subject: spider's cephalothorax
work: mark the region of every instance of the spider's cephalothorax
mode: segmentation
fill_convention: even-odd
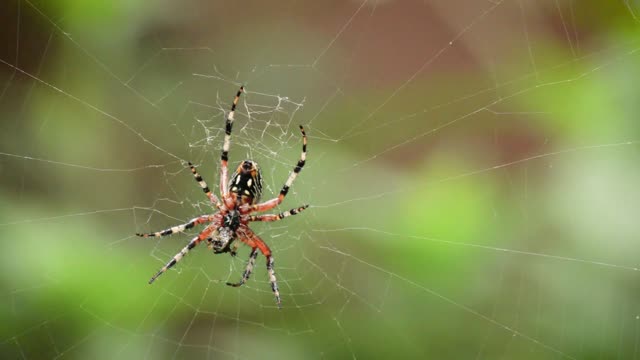
[[[221,253],[230,251],[230,246],[233,241],[235,236],[234,232],[230,230],[230,228],[223,227],[219,228],[211,239],[210,248],[216,253]]]
[[[266,264],[269,279],[278,307],[281,302],[274,269],[274,259],[268,245],[249,228],[249,222],[258,221],[277,221],[289,216],[298,214],[309,206],[306,205],[276,214],[251,215],[251,213],[269,210],[279,205],[284,199],[297,176],[305,165],[307,140],[304,128],[300,126],[303,139],[303,143],[301,156],[293,171],[289,176],[277,197],[262,203],[258,203],[262,190],[262,179],[259,167],[255,162],[248,160],[242,162],[228,183],[228,156],[232,128],[236,106],[244,89],[242,86],[235,96],[232,106],[225,123],[225,137],[221,156],[220,177],[220,187],[221,199],[212,193],[193,165],[189,163],[192,174],[212,203],[219,211],[214,214],[198,216],[187,223],[154,233],[142,234],[135,234],[142,237],[159,237],[183,232],[200,224],[210,224],[195,237],[149,280],[150,285],[159,276],[175,265],[179,261],[193,248],[202,241],[208,242],[216,254],[228,252],[235,256],[235,247],[230,248],[235,239],[241,241],[252,248],[247,265],[240,282],[226,284],[236,287],[244,284],[251,274],[259,251],[267,258]]]
[[[230,181],[229,188],[229,192],[236,193],[239,204],[254,204],[258,202],[261,196],[262,190],[262,178],[260,168],[256,162],[249,160],[244,160],[238,167]]]
[[[231,210],[226,213],[223,218],[223,227],[226,228],[235,233],[235,232],[238,228],[240,225],[240,214],[239,212],[235,210]]]

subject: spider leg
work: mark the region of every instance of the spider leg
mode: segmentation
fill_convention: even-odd
[[[277,221],[281,220],[286,217],[298,214],[308,208],[308,205],[303,205],[303,206],[296,208],[277,214],[266,214],[257,216],[253,215],[249,217],[249,221],[259,221],[268,222]]]
[[[192,249],[199,243],[209,237],[209,235],[216,229],[212,228],[207,228],[194,238],[178,253],[164,266],[150,279],[148,283],[151,284],[161,275],[176,264],[178,262]]]
[[[227,194],[228,190],[228,170],[227,166],[228,162],[228,156],[230,145],[231,134],[234,118],[235,110],[238,102],[241,95],[244,91],[244,87],[242,85],[236,94],[236,95],[233,101],[230,112],[228,114],[226,119],[225,130],[225,134],[223,147],[221,155],[220,182],[220,193],[223,198],[225,198]]]
[[[273,291],[278,308],[281,308],[281,301],[274,269],[274,259],[271,251],[267,244],[250,229],[245,226],[241,226],[237,233],[238,235],[238,239],[253,248],[252,255],[256,248],[266,257],[267,270],[272,291]],[[246,269],[249,270],[249,264]]]
[[[230,286],[237,287],[242,286],[249,278],[253,270],[258,253],[258,251],[257,247],[256,247],[252,249],[247,265],[247,266],[243,274],[242,279],[237,283],[233,283],[229,282],[225,283]]]
[[[188,163],[188,164],[193,175],[195,179],[203,190],[203,191],[213,204],[215,204],[217,208],[220,208],[221,206],[220,202],[216,195],[211,192],[207,184],[203,179],[191,162]]]
[[[212,221],[212,218],[208,215],[204,215],[193,219],[185,224],[175,226],[168,229],[152,233],[136,233],[137,236],[142,237],[156,237],[167,236],[176,233],[180,233],[186,231],[186,230],[194,227],[194,226]]]
[[[276,299],[276,301],[278,308],[281,308],[281,301],[277,284],[275,275],[274,266],[274,258],[270,255],[271,256],[267,256],[267,270],[269,277],[269,282],[270,280],[272,290]]]
[[[297,164],[294,169],[289,176],[279,194],[278,197],[259,204],[254,205],[250,207],[248,212],[259,211],[264,211],[272,209],[283,201],[294,181],[304,166],[306,159],[307,139],[306,134],[301,124],[300,128],[303,138],[303,143],[301,156]]]
[[[237,256],[237,254],[238,244],[236,243],[230,246],[230,251],[229,251],[231,256],[233,257]]]

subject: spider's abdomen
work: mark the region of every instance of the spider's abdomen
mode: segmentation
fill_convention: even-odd
[[[262,178],[260,170],[257,164],[253,161],[249,160],[244,160],[238,167],[229,184],[229,192],[237,194],[239,200],[241,204],[254,204],[259,201],[262,191]]]

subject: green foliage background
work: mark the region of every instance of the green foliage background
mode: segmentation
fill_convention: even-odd
[[[189,2],[9,1],[4,5],[0,75],[0,295],[0,352],[2,358],[321,358],[630,359],[638,357],[639,288],[638,284],[640,149],[638,83],[640,77],[638,8],[633,1],[587,2],[566,1],[440,2],[379,1],[365,2]],[[310,138],[308,163],[283,209],[310,202],[312,208],[284,223],[255,225],[255,230],[275,249],[285,308],[276,310],[261,266],[245,289],[228,289],[223,282],[241,274],[247,249],[235,260],[198,249],[150,288],[146,279],[188,239],[184,235],[156,241],[132,237],[135,232],[162,229],[209,210],[181,160],[193,160],[214,188],[223,117],[214,115],[220,105],[226,109],[239,82],[250,90],[242,103],[274,105],[259,92],[283,96],[305,104],[288,123],[294,108],[285,102],[284,115],[275,114],[267,136],[257,134],[244,116],[238,119],[231,156],[234,162],[254,154],[265,170],[269,193],[275,193],[298,157],[297,121],[306,124]],[[210,104],[210,110],[191,111],[192,103]],[[214,134],[205,142],[204,127]],[[252,152],[252,146],[273,151]]]

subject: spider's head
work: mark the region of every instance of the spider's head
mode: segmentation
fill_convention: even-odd
[[[231,211],[225,215],[224,215],[222,223],[212,240],[211,245],[215,252],[220,252],[228,248],[231,243],[235,237],[235,233],[238,228],[240,224],[240,214],[236,211]]]
[[[233,239],[233,232],[228,228],[219,228],[216,236],[212,238],[211,247],[214,252],[218,253],[223,252],[231,243]]]
[[[241,204],[254,204],[258,202],[262,192],[262,178],[260,169],[257,163],[251,160],[245,160],[240,163],[229,183],[229,192],[237,194],[237,196]]]

